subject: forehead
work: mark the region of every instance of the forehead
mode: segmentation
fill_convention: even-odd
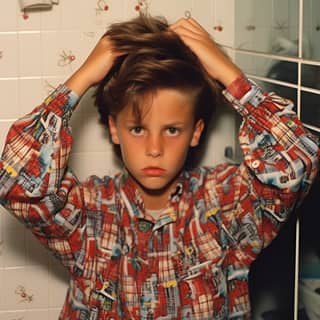
[[[167,88],[163,88],[148,93],[141,96],[133,102],[124,107],[118,115],[118,116],[141,121],[151,116],[174,118],[184,118],[193,117],[194,113],[194,97],[189,93],[183,90]]]

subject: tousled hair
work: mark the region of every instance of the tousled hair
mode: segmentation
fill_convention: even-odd
[[[159,89],[170,88],[177,89],[189,94],[194,104],[195,116],[195,121],[201,118],[205,123],[205,129],[221,96],[220,84],[209,76],[202,66],[198,58],[170,28],[165,18],[161,17],[153,17],[141,14],[137,17],[128,21],[111,24],[105,34],[111,39],[116,51],[125,53],[117,58],[110,70],[97,86],[94,93],[95,101],[100,117],[101,123],[107,126],[109,114],[115,118],[124,107],[131,105],[134,113],[138,120],[141,120],[141,108],[146,99],[150,97]]]

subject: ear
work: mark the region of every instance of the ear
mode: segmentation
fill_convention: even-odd
[[[197,146],[199,143],[201,136],[202,133],[205,125],[203,119],[199,119],[196,123],[194,127],[194,129],[191,141],[190,142],[190,146],[193,147]]]
[[[114,117],[113,117],[109,115],[108,118],[108,122],[109,132],[111,137],[111,141],[115,144],[120,144],[118,134],[116,125]]]

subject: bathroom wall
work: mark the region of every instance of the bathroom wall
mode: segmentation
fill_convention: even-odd
[[[98,39],[104,32],[109,23],[126,19],[137,15],[139,10],[149,10],[152,14],[163,15],[171,22],[190,13],[214,35],[216,31],[217,13],[221,2],[209,0],[160,0],[147,1],[125,0],[60,0],[60,4],[47,11],[21,12],[18,0],[1,0],[0,21],[0,95],[1,99],[0,118],[0,149],[2,149],[7,131],[14,120],[28,112],[45,98],[57,85],[65,80],[83,61]],[[57,319],[67,288],[68,276],[61,266],[35,240],[32,235],[4,210],[0,206],[0,320]],[[81,101],[72,121],[75,141],[70,164],[81,180],[91,174],[106,175],[118,169],[113,157],[106,133],[97,121],[97,115],[91,101],[90,91]],[[232,111],[220,110],[217,115],[219,121],[211,131],[207,151],[203,159],[203,164],[214,164],[224,161],[223,153],[226,145],[234,146],[234,121]],[[229,34],[219,35],[221,40],[229,38]],[[223,5],[229,5],[227,0]]]

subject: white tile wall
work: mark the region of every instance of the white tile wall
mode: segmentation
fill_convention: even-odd
[[[60,83],[64,81],[82,62],[110,23],[136,16],[138,6],[145,3],[152,14],[165,16],[171,23],[188,11],[213,34],[214,19],[232,26],[231,18],[224,14],[213,16],[219,6],[215,8],[213,0],[160,0],[139,1],[135,0],[73,0],[61,1],[50,10],[41,12],[21,12],[18,0],[2,0],[0,14],[0,94],[1,98],[0,119],[0,149],[2,150],[7,130],[15,119],[30,111],[34,107]],[[68,276],[66,272],[34,238],[30,233],[26,230],[2,208],[0,210],[0,320],[36,320],[57,319],[66,291]],[[112,149],[106,137],[105,129],[97,123],[97,116],[89,96],[85,96],[72,120],[75,141],[70,164],[81,180],[92,174],[104,175],[112,173],[119,168],[114,158]],[[233,117],[220,112],[219,119],[220,123],[210,136],[209,149],[204,159],[204,164],[215,164],[224,160],[223,156],[224,146],[232,144],[234,139]],[[225,36],[219,33],[219,40],[228,35],[230,41],[231,29],[226,28]],[[223,6],[231,4],[223,1]]]

